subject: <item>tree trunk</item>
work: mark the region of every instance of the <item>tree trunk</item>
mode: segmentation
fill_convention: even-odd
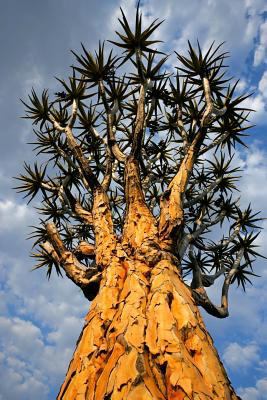
[[[153,261],[143,251],[142,255],[127,256],[119,243],[103,274],[99,293],[92,303],[64,382],[57,399],[72,400],[150,400],[154,399],[201,400],[232,400],[240,398],[234,392],[211,338],[206,329],[198,309],[193,300],[190,290],[179,277],[179,271],[173,257],[168,253]]]

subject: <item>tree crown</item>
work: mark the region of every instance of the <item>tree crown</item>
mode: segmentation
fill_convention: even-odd
[[[173,253],[178,260],[182,278],[193,275],[191,286],[201,306],[204,294],[198,290],[211,285],[219,275],[224,274],[225,280],[222,295],[226,295],[229,284],[235,282],[244,288],[254,274],[252,265],[258,253],[255,244],[261,219],[249,206],[244,210],[240,208],[236,184],[239,178],[240,168],[234,165],[233,153],[237,146],[244,146],[244,137],[251,126],[248,119],[250,110],[242,104],[250,94],[236,95],[238,81],[226,77],[225,61],[229,54],[222,51],[222,44],[216,46],[213,42],[204,54],[198,42],[195,50],[189,41],[187,56],[176,52],[177,64],[173,69],[168,63],[168,56],[154,48],[159,41],[150,39],[162,22],[156,20],[144,29],[142,23],[142,15],[138,4],[134,30],[130,25],[123,11],[119,20],[121,31],[116,32],[119,41],[109,41],[123,52],[118,56],[106,51],[106,43],[100,43],[95,53],[91,53],[82,44],[82,54],[73,52],[76,61],[68,80],[57,79],[60,89],[52,96],[45,89],[39,97],[33,88],[25,104],[27,118],[33,121],[34,149],[42,162],[24,166],[25,172],[18,177],[19,183],[17,189],[28,197],[30,202],[37,194],[41,194],[41,206],[37,207],[41,217],[31,236],[39,250],[32,255],[39,260],[36,268],[46,266],[49,278],[53,267],[59,275],[64,262],[63,251],[75,254],[81,269],[90,271],[90,277],[100,275],[101,269],[94,261],[94,246],[98,230],[96,219],[92,213],[95,192],[101,190],[106,196],[117,241],[125,234],[125,224],[130,211],[131,185],[127,180],[127,164],[133,161],[137,167],[136,177],[141,193],[135,201],[143,201],[155,221],[162,242],[166,243],[165,250]],[[217,242],[211,240],[210,230],[226,222],[228,232]]]

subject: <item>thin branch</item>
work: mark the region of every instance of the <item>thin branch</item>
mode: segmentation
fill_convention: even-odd
[[[107,143],[110,148],[111,152],[115,158],[119,161],[123,163],[126,161],[126,156],[119,147],[115,137],[116,128],[114,125],[114,119],[116,114],[119,109],[119,105],[117,100],[114,101],[114,105],[111,109],[106,98],[106,93],[104,84],[102,80],[100,80],[99,83],[99,90],[100,96],[104,105],[105,110],[107,114]]]
[[[45,252],[46,253],[51,256],[55,263],[58,265],[60,264],[60,259],[54,248],[51,244],[51,243],[47,241],[40,244],[40,248],[44,250]]]
[[[184,203],[184,208],[187,208],[192,206],[199,202],[202,199],[220,184],[223,178],[221,177],[219,178],[218,178],[213,182],[204,190],[197,196]]]
[[[218,138],[201,150],[200,149],[199,155],[205,154],[208,151],[217,146],[218,146],[230,136],[231,132],[229,131],[227,131]]]
[[[152,116],[155,109],[156,101],[155,97],[152,97],[151,102],[149,105],[145,120],[145,126],[146,127]],[[144,127],[144,132],[145,130],[145,129]]]
[[[196,258],[193,253],[192,246],[190,246],[189,253],[188,253],[190,261],[191,260],[193,268],[193,278],[190,286],[191,286],[192,289],[198,288],[203,286],[202,281],[201,270],[199,266]]]
[[[196,242],[194,244],[197,248],[203,251],[215,251],[223,247],[227,247],[235,238],[239,233],[241,229],[241,224],[238,223],[235,228],[233,232],[229,237],[222,240],[216,244],[214,245],[208,246],[202,245]]]
[[[202,81],[203,85],[203,89],[205,98],[206,106],[201,122],[201,126],[203,127],[208,125],[217,117],[224,115],[228,108],[224,107],[222,109],[218,109],[214,106],[211,95],[210,85],[209,81],[207,77],[204,77]]]
[[[107,100],[106,96],[105,87],[102,79],[100,80],[99,81],[98,87],[99,89],[99,93],[103,103],[105,109],[107,114],[110,114],[110,107]]]
[[[107,117],[107,121],[108,141],[108,145],[110,148],[112,153],[116,159],[120,162],[124,163],[126,160],[126,156],[122,151],[118,145],[115,136],[116,128],[114,124],[114,115],[110,113],[108,113]]]
[[[77,113],[77,104],[75,100],[73,103],[72,116],[70,122],[66,127],[62,127],[55,119],[50,113],[49,120],[53,125],[55,129],[61,132],[64,132],[66,136],[68,146],[72,154],[79,164],[80,168],[85,180],[91,189],[94,190],[95,187],[99,186],[99,183],[96,177],[92,171],[89,164],[89,160],[85,157],[83,153],[80,145],[75,138],[72,131],[72,126],[75,121]]]
[[[135,52],[136,60],[137,69],[142,83],[143,84],[145,83],[145,79],[143,70],[142,59],[142,54],[141,50],[137,48]]]
[[[221,307],[227,309],[228,311],[228,297],[229,287],[234,276],[239,267],[244,254],[244,250],[242,247],[237,254],[236,260],[234,262],[230,270],[226,275],[222,290],[222,303]]]
[[[230,270],[225,274],[225,278],[224,283],[222,288],[221,301],[221,305],[222,306],[218,307],[212,303],[207,294],[203,286],[195,289],[192,289],[192,293],[193,297],[198,305],[202,306],[209,314],[214,316],[218,318],[224,318],[229,316],[229,306],[228,301],[229,287],[231,283],[233,277],[239,267],[244,253],[244,249],[242,248],[238,252],[235,260]]]
[[[104,139],[98,132],[95,127],[91,126],[90,130],[92,134],[93,134],[95,138],[99,140],[105,145],[107,145],[107,141],[105,137]]]
[[[223,210],[215,219],[207,223],[198,223],[199,227],[193,233],[187,234],[185,236],[181,241],[181,243],[178,249],[178,253],[181,260],[182,259],[189,244],[196,240],[205,230],[218,223],[223,220],[225,216],[225,212]]]
[[[93,223],[93,219],[92,215],[90,211],[85,209],[80,203],[73,195],[70,190],[66,187],[65,186],[64,192],[65,190],[65,194],[68,200],[68,202],[74,214],[86,224],[88,225],[92,225]]]
[[[190,239],[190,241],[197,239],[204,231],[214,225],[215,225],[224,219],[225,215],[225,212],[223,211],[219,213],[219,214],[214,220],[210,221],[207,223],[201,223],[198,229],[191,234],[188,235]]]
[[[113,164],[114,158],[110,150],[109,146],[107,146],[106,149],[106,168],[104,177],[101,184],[104,190],[106,193],[109,188],[111,183],[113,171]]]
[[[143,138],[145,122],[145,97],[146,91],[145,84],[142,84],[140,88],[137,110],[134,133],[133,138],[133,142],[131,152],[131,154],[136,160],[141,152],[141,149]]]
[[[185,154],[187,152],[189,144],[188,139],[188,134],[186,130],[185,129],[184,124],[182,120],[182,111],[180,107],[178,105],[177,110],[177,125],[178,127],[183,140],[183,145]]]
[[[68,128],[71,129],[72,129],[76,120],[78,107],[77,102],[74,98],[72,105],[72,110],[71,117],[68,124]]]
[[[209,287],[214,284],[215,280],[219,278],[224,272],[225,274],[225,268],[226,267],[222,266],[219,271],[212,275],[203,274],[199,266],[197,259],[194,254],[192,249],[193,245],[190,245],[189,253],[188,254],[193,266],[193,278],[191,283],[190,286],[192,289],[197,289],[203,287]]]

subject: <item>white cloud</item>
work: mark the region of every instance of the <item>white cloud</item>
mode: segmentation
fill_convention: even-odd
[[[252,123],[260,125],[261,124],[266,124],[267,122],[266,102],[262,94],[263,93],[256,92],[256,94],[250,97],[249,97],[242,102],[242,107],[250,109],[254,111],[255,112],[251,112],[250,116],[250,120]]]
[[[264,62],[265,64],[267,61],[267,20],[260,25],[259,34],[259,42],[256,47],[254,55],[254,66],[258,66]]]
[[[240,163],[243,170],[241,179],[240,180],[241,199],[243,204],[251,202],[254,209],[259,211],[266,209],[267,185],[267,155],[265,150],[260,142],[255,142],[250,145],[248,149],[242,153],[237,153],[238,162]]]
[[[0,233],[5,233],[16,230],[19,227],[24,227],[32,221],[35,214],[33,208],[24,204],[18,204],[10,199],[0,200],[0,218],[1,222],[0,227]]]
[[[81,329],[81,319],[66,316],[66,319],[62,318],[59,322],[60,328],[51,333],[42,330],[35,324],[31,321],[16,317],[12,318],[4,317],[0,317],[0,334],[2,338],[2,344],[0,361],[1,367],[1,387],[0,392],[6,400],[12,396],[12,400],[41,399],[47,399],[49,391],[49,387],[54,386],[58,388],[62,381],[73,352],[74,340],[74,334],[76,340]],[[42,392],[42,395],[38,396],[38,390]]]
[[[24,400],[28,399],[33,400],[37,398],[46,399],[49,389],[45,381],[47,379],[41,374],[36,364],[36,359],[41,359],[44,345],[42,339],[42,334],[39,328],[30,321],[26,321],[18,318],[10,318],[0,317],[0,333],[2,338],[1,377],[1,395],[7,399],[12,397],[12,400]]]
[[[229,367],[233,370],[245,369],[250,367],[256,363],[258,363],[260,359],[259,352],[259,347],[255,344],[250,344],[243,346],[235,342],[229,344],[226,348],[223,354],[223,359],[228,367]]]
[[[267,398],[267,378],[263,378],[263,379],[258,380],[255,387],[240,388],[237,390],[238,394],[242,397],[243,400],[266,400]]]
[[[23,90],[26,93],[31,93],[32,87],[36,90],[41,89],[42,91],[45,84],[44,79],[44,78],[38,66],[39,65],[31,65],[26,71],[27,75],[24,75],[23,84],[24,87]]]
[[[32,354],[33,349],[37,349],[42,347],[42,334],[39,328],[30,321],[26,321],[16,317],[12,318],[0,317],[0,330],[1,336],[5,338],[5,350],[9,350],[11,354],[15,354],[22,349],[27,354]]]
[[[247,81],[244,79],[240,79],[236,87],[236,91],[240,93],[243,93],[246,88],[247,90],[248,85]]]
[[[262,75],[258,83],[255,94],[245,100],[242,104],[243,106],[255,111],[250,114],[250,120],[254,123],[260,125],[267,125],[267,70]],[[248,91],[252,91],[256,89],[252,87]]]
[[[265,0],[245,0],[245,4],[248,9],[249,14],[251,15],[259,13],[261,14],[262,13],[265,11],[267,11],[267,7],[266,2]]]
[[[259,82],[259,85],[258,85],[260,93],[261,93],[264,98],[267,98],[267,71],[265,71],[262,76]]]
[[[2,360],[3,366],[1,370],[6,372],[1,374],[6,383],[0,387],[0,393],[4,399],[11,398],[15,400],[38,399],[44,400],[49,398],[50,388],[58,389],[63,380],[77,340],[83,325],[83,318],[88,308],[88,302],[79,290],[67,279],[58,278],[52,274],[51,280],[47,281],[44,270],[30,272],[29,260],[24,261],[13,258],[3,252],[0,256],[0,267],[1,275],[0,280],[4,285],[1,308],[4,316],[0,317],[0,335],[2,339]],[[17,317],[12,317],[7,313],[11,309],[15,309]],[[37,396],[38,390],[42,391],[42,397]],[[32,395],[30,384],[33,388]]]

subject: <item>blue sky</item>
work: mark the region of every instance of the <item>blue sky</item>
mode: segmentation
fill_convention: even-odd
[[[1,126],[0,173],[0,343],[0,400],[48,400],[54,398],[63,379],[88,308],[88,304],[79,291],[71,282],[53,275],[50,281],[46,280],[45,271],[30,272],[33,265],[29,255],[31,244],[25,239],[30,230],[29,226],[36,224],[37,218],[31,205],[27,205],[11,188],[14,184],[11,177],[21,172],[23,161],[33,161],[32,147],[25,145],[32,139],[30,122],[19,118],[23,113],[23,107],[18,98],[25,98],[33,85],[38,90],[48,87],[53,91],[56,87],[54,76],[67,77],[73,60],[70,49],[79,51],[81,41],[91,50],[95,49],[99,40],[114,38],[114,29],[118,28],[119,5],[129,16],[133,13],[135,1],[91,0],[47,0],[43,2],[34,0],[10,0],[1,4],[0,27],[1,70],[0,99]],[[250,201],[255,210],[262,210],[262,215],[267,217],[267,141],[266,137],[267,121],[267,3],[263,0],[147,0],[142,2],[142,9],[147,21],[155,18],[166,19],[158,34],[165,42],[166,51],[186,52],[188,38],[195,44],[197,38],[205,49],[214,40],[218,43],[225,41],[224,50],[230,51],[229,74],[240,80],[239,91],[254,91],[253,95],[246,103],[256,111],[250,118],[257,126],[250,131],[251,136],[247,139],[248,149],[238,149],[234,161],[244,169],[240,185],[242,197],[241,202],[245,207]],[[245,293],[231,286],[230,301],[230,317],[224,320],[217,320],[202,313],[234,387],[243,400],[267,400],[267,313],[266,309],[267,263],[260,259],[256,264],[255,272],[262,276]],[[267,255],[267,228],[257,240],[263,254]],[[214,287],[211,294],[215,300],[219,296]]]

